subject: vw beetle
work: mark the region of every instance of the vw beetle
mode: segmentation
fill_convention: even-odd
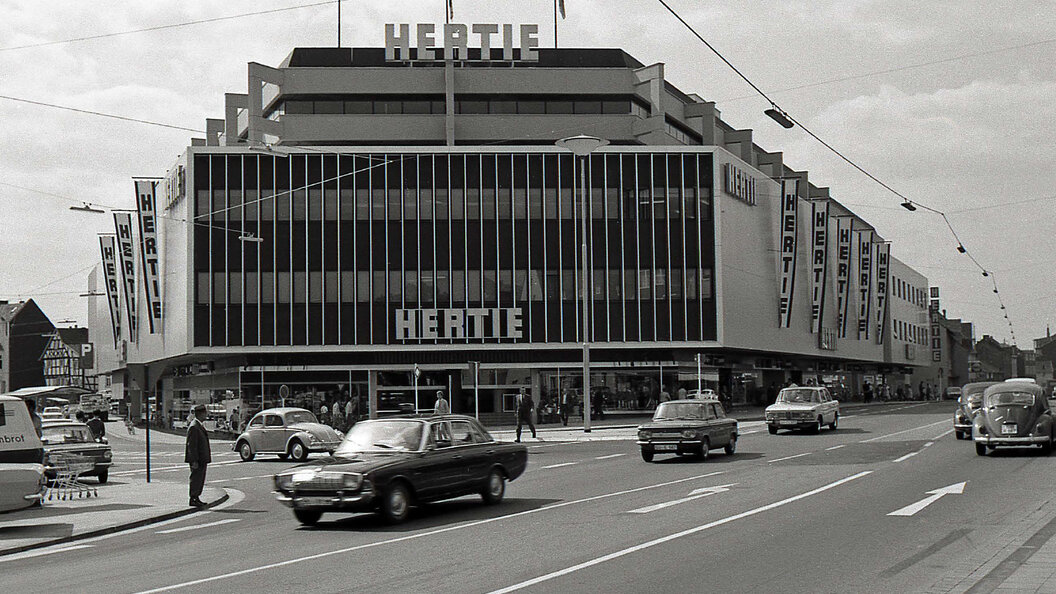
[[[323,452],[332,453],[340,444],[345,435],[319,422],[312,412],[301,408],[283,407],[263,410],[255,415],[248,423],[246,429],[234,442],[233,448],[244,462],[252,461],[257,454],[276,454],[281,459],[291,458],[297,461],[305,461],[311,452]]]
[[[977,455],[984,456],[996,447],[1039,446],[1046,455],[1050,453],[1056,440],[1056,424],[1044,390],[1035,384],[1024,382],[1003,382],[989,387],[983,392],[982,405],[973,420],[973,437]]]

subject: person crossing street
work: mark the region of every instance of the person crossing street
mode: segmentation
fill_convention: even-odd
[[[532,419],[532,415],[534,407],[534,402],[531,396],[524,387],[521,387],[517,397],[517,417],[516,442],[521,442],[522,424],[526,423],[531,431],[533,438],[537,438],[536,428]]]

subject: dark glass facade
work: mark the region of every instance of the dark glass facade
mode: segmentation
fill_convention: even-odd
[[[333,346],[414,344],[573,343],[580,340],[582,303],[579,160],[569,153],[542,150],[534,152],[411,152],[299,153],[283,156],[249,153],[195,154],[192,164],[194,211],[194,344],[198,346]],[[704,152],[615,151],[594,153],[587,161],[589,292],[592,308],[592,342],[597,344],[716,340],[716,319],[713,283],[714,254],[712,156]],[[465,330],[444,332],[445,322],[457,319]],[[422,331],[437,323],[440,333]],[[249,233],[261,241],[239,239]]]

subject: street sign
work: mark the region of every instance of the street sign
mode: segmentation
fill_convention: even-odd
[[[282,384],[279,389],[279,395],[280,399],[284,400],[290,397],[290,390],[288,385]]]
[[[962,494],[967,482],[961,482],[928,492],[926,493],[930,496],[886,515],[891,516],[912,516],[930,505],[944,496],[950,494]]]

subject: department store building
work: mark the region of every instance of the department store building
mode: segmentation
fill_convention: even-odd
[[[927,362],[927,279],[900,261],[871,225],[774,153],[753,144],[751,130],[737,130],[722,120],[715,104],[670,85],[663,64],[644,65],[620,49],[493,48],[485,61],[479,48],[459,49],[447,61],[409,46],[396,27],[386,48],[296,48],[278,68],[249,63],[247,93],[226,95],[226,118],[207,121],[208,138],[195,139],[157,187],[162,317],[153,334],[141,323],[135,340],[123,325],[113,382],[136,403],[146,388],[164,416],[179,417],[195,402],[240,401],[243,412],[284,402],[316,409],[336,398],[356,396],[364,414],[431,409],[437,388],[448,393],[454,410],[496,420],[511,413],[516,389],[528,386],[540,401],[582,384],[583,299],[588,300],[591,386],[603,391],[607,411],[645,409],[660,393],[703,386],[728,392],[736,404],[765,399],[768,387],[789,381],[826,383],[848,398],[858,393],[863,381],[893,381]],[[609,141],[582,160],[554,141],[581,133]],[[581,172],[587,184],[587,279],[582,278]]]

